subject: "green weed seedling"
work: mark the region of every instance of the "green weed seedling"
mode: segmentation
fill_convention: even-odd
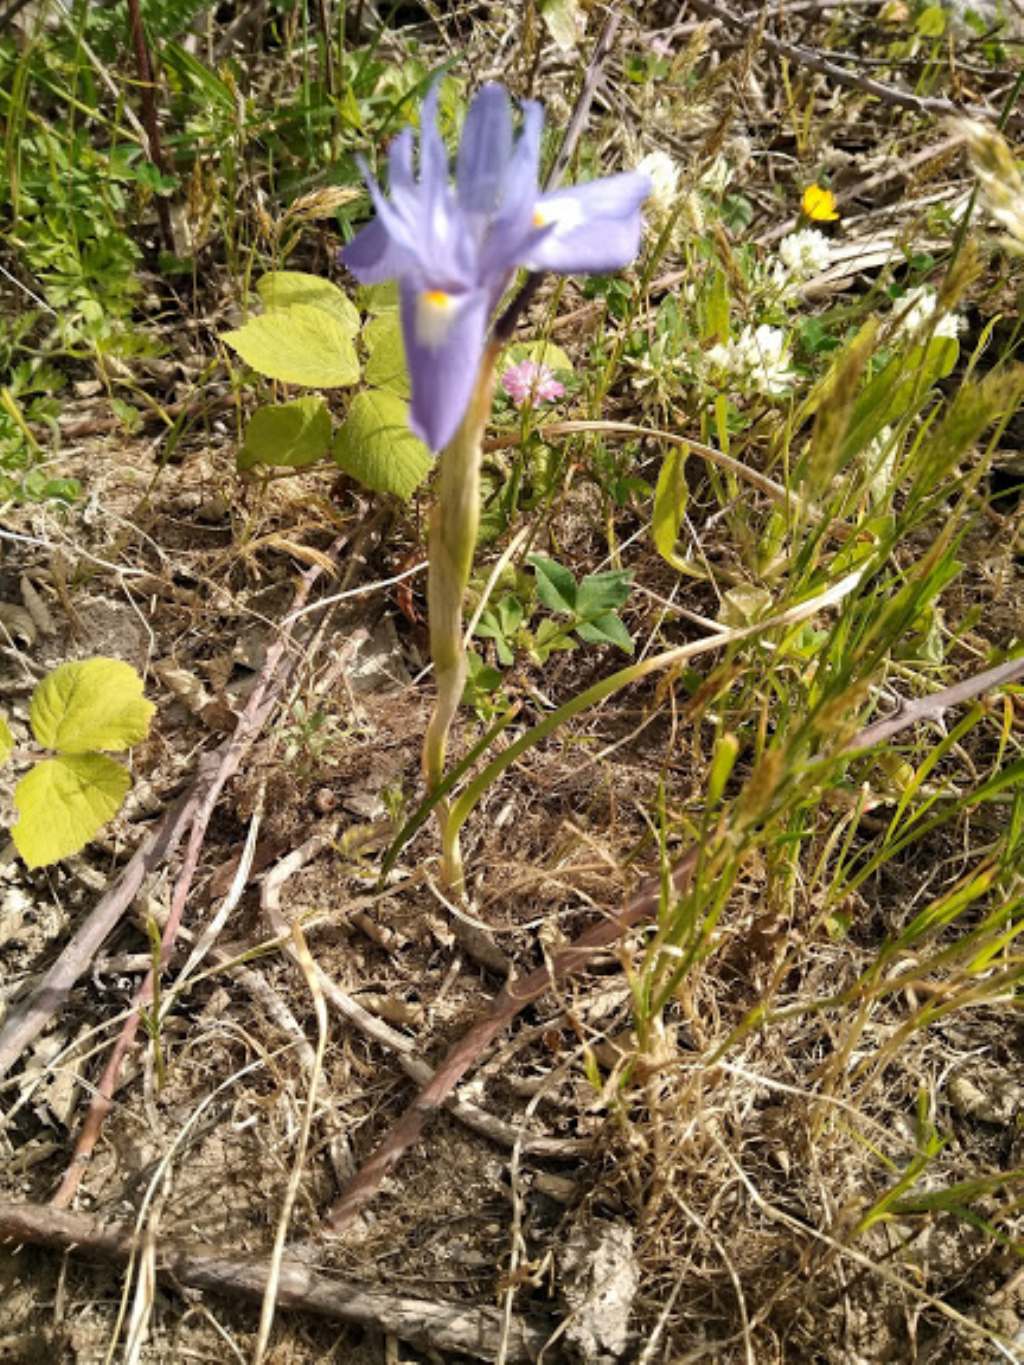
[[[36,744],[52,753],[48,758],[16,747],[7,721],[0,716],[0,762],[8,759],[33,761],[33,766],[14,788],[14,802],[19,818],[10,831],[16,849],[30,869],[47,865],[78,852],[120,809],[132,781],[126,767],[108,756],[106,752],[126,750],[146,737],[155,707],[142,695],[143,683],[135,669],[123,661],[98,657],[64,664],[53,670],[35,689],[30,704],[30,724]]]
[[[554,614],[540,623],[535,629],[530,626],[527,607],[516,592],[507,593],[481,614],[474,633],[493,642],[498,663],[505,668],[512,665],[516,648],[522,648],[537,665],[543,665],[555,650],[573,650],[579,640],[592,644],[613,644],[627,654],[633,653],[633,640],[617,612],[629,595],[632,572],[619,570],[587,575],[578,583],[569,569],[544,555],[534,554],[527,558],[535,573],[534,591],[541,604]],[[477,687],[487,682],[478,669],[471,685]]]

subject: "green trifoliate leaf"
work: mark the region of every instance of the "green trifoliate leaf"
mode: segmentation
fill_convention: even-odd
[[[343,470],[374,491],[396,495],[407,501],[426,476],[432,463],[428,448],[413,435],[408,426],[408,405],[398,395],[374,388],[357,394],[353,400],[346,419],[335,435],[331,455]]]
[[[14,738],[7,722],[4,716],[0,714],[0,762],[5,762],[14,748]]]
[[[17,850],[29,868],[46,865],[78,852],[120,808],[130,785],[130,775],[122,765],[100,753],[61,755],[37,764],[16,786],[13,798],[20,818],[10,832]]]
[[[133,667],[120,660],[98,657],[63,664],[48,675],[36,688],[31,701],[30,718],[34,736],[40,745],[67,754],[82,754],[92,750],[124,750],[146,737],[155,707],[143,695],[143,682]]]
[[[616,609],[624,604],[629,596],[632,580],[632,572],[627,570],[613,570],[586,576],[581,580],[577,592],[575,606],[576,615],[588,619]]]
[[[588,620],[577,626],[576,631],[579,637],[589,643],[611,643],[631,655],[634,650],[634,643],[624,624],[615,612],[609,611]]]
[[[399,315],[395,312],[387,312],[370,320],[365,326],[362,334],[369,353],[364,374],[367,383],[380,389],[388,390],[404,398],[411,397],[411,381],[408,373]]]
[[[546,556],[536,553],[528,556],[527,560],[535,570],[538,595],[542,604],[550,610],[569,615],[576,614],[577,586],[571,571]]]
[[[309,395],[285,404],[267,406],[256,410],[251,417],[237,460],[239,471],[258,465],[302,468],[322,458],[328,453],[331,437],[331,423],[329,413],[322,399]]]
[[[356,383],[359,377],[359,366],[349,326],[321,307],[303,303],[275,309],[245,323],[243,327],[224,334],[223,338],[249,366],[265,376],[285,382],[316,388],[342,387]]]
[[[266,274],[258,281],[257,290],[267,311],[284,309],[297,305],[311,305],[329,313],[344,327],[349,335],[354,336],[359,329],[360,321],[358,310],[348,297],[331,281],[302,272],[279,271]]]

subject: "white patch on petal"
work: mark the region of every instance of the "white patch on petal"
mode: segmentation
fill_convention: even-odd
[[[415,325],[416,338],[421,345],[433,349],[438,348],[444,344],[457,312],[457,304],[455,298],[449,293],[439,290],[423,291],[418,295],[416,304]]]
[[[539,202],[535,207],[533,217],[534,227],[546,227],[554,224],[554,235],[559,236],[572,230],[584,223],[584,214],[579,201],[572,196]]]

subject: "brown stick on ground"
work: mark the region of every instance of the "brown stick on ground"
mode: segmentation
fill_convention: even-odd
[[[894,715],[874,722],[855,734],[845,747],[850,750],[866,749],[891,738],[901,731],[920,721],[939,719],[945,711],[975,698],[983,693],[1017,681],[1024,677],[1024,657],[1019,657],[995,666],[934,693],[903,703]]]
[[[655,916],[659,902],[660,883],[650,883],[620,912],[591,926],[568,947],[552,955],[551,962],[507,986],[495,998],[488,1013],[451,1048],[437,1068],[430,1082],[423,1088],[368,1162],[358,1171],[325,1219],[325,1230],[338,1234],[377,1193],[384,1178],[420,1135],[427,1120],[442,1106],[460,1079],[510,1021],[527,1006],[567,976],[585,967],[599,950],[616,943],[629,928]],[[684,891],[696,864],[698,850],[692,849],[679,862],[671,875],[677,891]]]
[[[194,804],[189,841],[162,937],[160,967],[166,966],[179,929],[186,902],[198,864],[207,826],[224,785],[236,772],[272,712],[292,670],[280,665],[292,641],[292,625],[288,625],[267,652],[266,660],[234,732],[220,752],[220,760]],[[141,1012],[153,999],[154,973],[151,968],[132,1000],[131,1011],[114,1046],[77,1139],[74,1154],[53,1200],[55,1207],[64,1208],[72,1201],[112,1103],[123,1061],[134,1042],[141,1019]],[[317,564],[303,574],[289,613],[301,611],[316,580],[325,570]],[[339,538],[328,553],[335,554],[343,541]]]
[[[286,1260],[281,1267],[277,1296],[278,1306],[305,1310],[334,1320],[378,1328],[426,1350],[451,1352],[493,1362],[501,1339],[502,1315],[499,1309],[417,1299],[369,1288],[319,1272],[296,1260]],[[0,1243],[29,1243],[74,1251],[93,1257],[124,1262],[131,1253],[135,1240],[131,1227],[101,1224],[89,1216],[40,1205],[0,1202]],[[263,1262],[160,1240],[157,1271],[176,1282],[260,1302],[269,1267]],[[510,1361],[533,1361],[550,1333],[520,1317],[512,1321]]]
[[[149,160],[162,177],[167,175],[162,148],[156,104],[152,62],[146,41],[139,0],[128,0],[129,18],[141,92],[143,122],[147,135]],[[174,240],[168,202],[162,194],[155,194],[155,203],[165,250],[174,253]]]
[[[370,1013],[348,994],[314,961],[313,966],[319,987],[331,1008],[370,1039],[396,1054],[401,1067],[415,1084],[424,1087],[433,1079],[433,1070],[417,1053],[413,1040]],[[521,1151],[531,1155],[562,1158],[578,1158],[591,1149],[589,1141],[557,1138],[526,1132],[519,1125],[507,1122],[452,1093],[444,1101],[446,1108],[467,1127],[510,1149],[518,1143]],[[336,830],[333,824],[328,824],[281,860],[265,876],[261,891],[261,907],[272,932],[280,937],[282,949],[295,961],[297,950],[290,936],[290,925],[281,907],[281,891],[286,881],[333,842]]]

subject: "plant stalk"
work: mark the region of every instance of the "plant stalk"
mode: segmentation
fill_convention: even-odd
[[[430,523],[427,595],[430,645],[437,690],[435,707],[424,738],[423,769],[429,795],[443,781],[448,735],[462,696],[466,674],[466,660],[463,639],[463,602],[475,551],[480,515],[480,466],[482,437],[490,412],[497,346],[492,345],[485,350],[472,399],[458,431],[439,457],[439,485]],[[459,890],[464,879],[457,827],[449,833],[449,802],[442,799],[436,806],[442,837],[442,880],[448,889]]]

